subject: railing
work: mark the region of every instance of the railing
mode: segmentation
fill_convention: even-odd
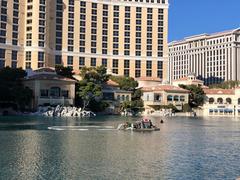
[[[53,105],[72,105],[73,103],[73,99],[69,98],[59,97],[55,98],[57,97],[42,97],[38,98],[38,105],[48,104]]]

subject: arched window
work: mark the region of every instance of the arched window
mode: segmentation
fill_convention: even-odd
[[[240,98],[238,98],[238,105],[240,105]]]
[[[223,104],[223,99],[222,98],[218,98],[217,101],[219,104]]]
[[[180,101],[183,102],[185,101],[185,96],[180,96]]]
[[[232,99],[230,98],[226,98],[226,102],[229,104],[232,104]]]
[[[174,97],[174,101],[179,101],[179,96],[175,95]]]
[[[209,104],[213,104],[214,102],[214,98],[210,97],[212,98],[209,98]]]
[[[125,101],[125,95],[122,95],[122,101]]]
[[[167,101],[173,101],[173,96],[172,95],[168,95],[167,97]]]
[[[51,87],[50,92],[50,96],[55,97],[60,97],[60,95],[61,89],[58,87]]]
[[[129,95],[126,95],[126,100],[129,101]]]
[[[120,95],[117,95],[117,100],[120,101]]]

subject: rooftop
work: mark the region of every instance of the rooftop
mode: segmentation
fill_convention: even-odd
[[[206,95],[207,94],[211,94],[212,95],[217,94],[230,95],[234,95],[235,93],[235,89],[203,89]]]
[[[188,93],[189,91],[176,86],[170,85],[159,85],[155,86],[144,87],[141,89],[145,92],[151,92],[160,91],[175,92]]]
[[[24,78],[26,79],[24,80],[56,80],[61,81],[76,82],[74,79],[67,78],[63,76],[58,75],[55,70],[54,68],[48,67],[43,67],[45,68],[40,68],[36,70],[32,71],[28,71],[28,76]]]
[[[139,77],[141,78],[137,78],[134,80],[141,81],[154,81],[161,82],[163,81],[159,78],[149,77]]]
[[[187,37],[183,38],[185,39],[170,42],[169,45],[172,45],[184,43],[191,41],[202,39],[207,39],[220,36],[226,35],[234,33],[238,31],[240,31],[240,28],[235,28],[237,29],[233,29],[219,32],[207,34],[208,33],[198,34],[200,35],[195,35]]]

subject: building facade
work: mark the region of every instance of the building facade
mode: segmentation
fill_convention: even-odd
[[[40,106],[50,106],[50,105],[54,106],[58,105],[67,106],[74,105],[75,103],[75,85],[76,81],[72,79],[66,78],[62,76],[56,74],[55,70],[50,68],[41,68],[39,69],[28,73],[28,75],[24,80],[23,82],[25,87],[26,87],[30,88],[33,92],[33,97],[32,104],[31,108],[36,109]]]
[[[97,0],[93,1],[87,0],[56,0],[52,1],[42,0],[1,0],[0,23],[0,68],[4,66],[30,68],[35,69],[43,67],[53,67],[56,65],[62,65],[70,67],[77,72],[82,66],[96,66],[103,65],[116,74],[134,77],[158,77],[162,79],[166,79],[168,75],[168,47],[167,43],[168,29],[168,0]]]
[[[144,87],[142,88],[143,94],[142,99],[144,103],[144,107],[146,111],[153,111],[158,110],[162,107],[160,106],[174,105],[178,110],[182,110],[183,106],[183,105],[188,104],[189,100],[189,91],[186,90],[179,87],[174,86],[170,85],[166,85],[162,84],[163,85],[151,86]]]
[[[197,79],[196,75],[193,73],[188,74],[186,77],[184,77],[176,80],[172,80],[172,84],[173,86],[177,86],[178,87],[180,85],[193,85],[200,86],[206,88],[204,85],[204,81]]]
[[[240,88],[238,87],[234,89],[204,89],[205,95],[205,101],[203,107],[203,115],[206,116],[240,116]]]
[[[203,34],[185,38],[184,40],[178,41],[174,41],[169,44],[169,68],[171,80],[176,80],[185,77],[190,73],[195,73],[199,80],[203,80],[206,85],[211,84],[218,83],[229,80],[240,80],[240,29],[233,30],[212,34]]]

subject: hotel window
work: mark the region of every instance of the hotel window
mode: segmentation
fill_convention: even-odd
[[[55,55],[55,65],[61,65],[62,63],[62,56],[60,55]]]
[[[135,70],[135,78],[141,77],[141,70]]]
[[[92,7],[91,18],[92,22],[91,20],[92,27],[91,25],[91,53],[97,53],[97,49],[95,45],[97,42],[97,13],[98,15],[97,8],[97,3],[92,3]]]
[[[137,69],[141,69],[141,60],[136,60],[135,63],[135,68]]]
[[[12,45],[17,45],[18,43],[18,26],[19,10],[19,2],[14,1],[13,4],[13,14],[12,29],[13,32],[12,33]]]
[[[146,64],[146,68],[148,69],[152,69],[152,61],[147,61]]]
[[[124,76],[129,77],[130,74],[130,70],[128,69],[124,69]]]
[[[26,51],[25,55],[26,65],[25,64],[26,68],[26,69],[30,69],[31,67],[31,51]]]
[[[135,48],[135,55],[137,56],[141,56],[141,39],[140,41],[141,37],[141,26],[142,22],[141,18],[142,8],[138,7],[136,9],[136,36],[135,41],[136,45]]]
[[[39,34],[41,38],[38,39],[38,46],[40,47],[44,47],[45,45],[45,20],[46,22],[45,10],[46,6],[45,5],[45,0],[41,0],[39,4]]]
[[[146,70],[146,75],[147,77],[151,77],[152,75],[152,70]]]
[[[85,57],[79,57],[79,69],[81,69],[84,65],[85,67]]]
[[[25,60],[27,61],[31,61],[31,51],[26,51],[26,52],[25,56],[26,54]]]
[[[45,54],[44,52],[38,52],[38,68],[40,68],[44,66]]]
[[[163,57],[163,36],[164,26],[163,28],[164,22],[164,14],[163,16],[164,10],[162,9],[158,9],[158,54],[157,52],[158,57]]]
[[[130,55],[130,15],[131,11],[129,10],[131,10],[130,6],[126,6],[125,9],[125,31],[124,35],[125,33],[124,46],[124,55]]]
[[[12,56],[11,57],[12,63],[11,67],[13,68],[17,68],[17,58],[18,52],[14,50],[12,52]]]
[[[67,66],[72,69],[73,69],[73,56],[67,56]]]
[[[94,67],[96,66],[96,58],[91,58],[91,66]]]
[[[115,74],[118,74],[118,69],[114,69],[111,71]]]
[[[0,49],[0,68],[4,68],[5,66],[5,49]]]
[[[86,2],[82,1],[80,1],[80,35],[79,48],[79,52],[85,52],[85,40],[86,26],[85,28],[86,22]]]
[[[130,68],[130,61],[128,60],[124,60],[124,68]]]
[[[63,18],[62,20],[63,14],[63,0],[57,0],[56,5],[56,44],[55,49],[59,51],[63,50],[62,49],[62,30],[63,26],[62,28]]]
[[[38,61],[42,61],[40,62],[44,61],[44,52],[38,52]]]
[[[68,51],[69,51],[73,52],[74,48],[74,0],[69,0],[68,9]]]
[[[113,55],[118,55],[119,53],[118,46],[119,48],[119,6],[115,6],[113,7],[114,9],[113,16],[114,14],[113,23]]]
[[[102,66],[107,67],[107,59],[103,58],[105,59],[102,59]]]
[[[113,59],[112,64],[113,69],[114,68],[118,68],[118,59]]]

